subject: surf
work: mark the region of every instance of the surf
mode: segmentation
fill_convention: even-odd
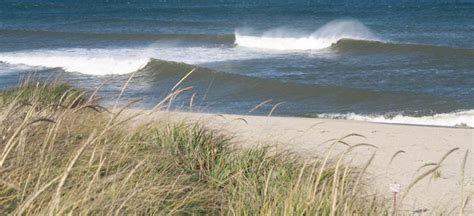
[[[238,32],[235,33],[235,45],[244,47],[261,49],[278,50],[318,50],[328,48],[342,39],[368,40],[373,41],[382,41],[371,30],[359,21],[351,19],[346,19],[344,20],[335,20],[328,23],[318,29],[309,35],[305,36],[291,36],[291,32],[276,33],[273,31],[266,31],[263,35],[259,36],[246,35]]]
[[[342,114],[322,114],[316,116],[322,118],[339,119],[343,119],[361,121],[374,122],[379,123],[402,124],[418,125],[435,126],[458,127],[474,127],[474,110],[464,110],[466,111],[461,111],[446,113],[441,113],[432,115],[420,116],[411,116],[400,114],[394,116],[380,115],[365,115],[352,113]]]
[[[148,58],[130,50],[109,50],[109,52],[101,52],[100,50],[88,49],[61,49],[59,50],[41,50],[21,52],[5,53],[0,53],[0,61],[10,64],[46,68],[60,68],[70,72],[79,72],[84,74],[97,75],[124,74],[139,70],[141,67],[145,66],[148,61]]]
[[[103,76],[106,75],[118,75],[131,73],[139,70],[149,63],[150,59],[160,59],[168,61],[174,61],[197,65],[212,62],[216,62],[234,60],[240,60],[262,58],[270,55],[264,53],[240,50],[232,47],[164,47],[153,45],[148,46],[127,48],[97,48],[89,49],[83,48],[43,49],[0,53],[0,62],[19,66],[25,66],[45,68],[61,68],[68,72],[76,72],[89,75]]]

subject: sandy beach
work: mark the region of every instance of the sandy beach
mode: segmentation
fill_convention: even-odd
[[[351,165],[361,168],[366,164],[375,152],[375,156],[367,169],[367,187],[369,192],[377,193],[386,198],[388,203],[393,201],[393,194],[390,188],[390,184],[400,184],[400,192],[397,196],[397,205],[402,205],[401,209],[408,214],[416,213],[433,214],[440,211],[447,211],[453,214],[458,214],[460,205],[468,196],[472,197],[474,190],[474,159],[472,155],[474,143],[474,129],[468,128],[456,128],[385,124],[345,120],[285,117],[247,116],[177,112],[159,112],[149,115],[142,115],[134,120],[134,124],[142,124],[153,121],[172,121],[193,123],[197,122],[219,132],[234,137],[234,143],[246,147],[258,145],[276,145],[276,148],[288,150],[305,158],[324,157],[328,152],[335,139],[342,139],[347,144],[336,144],[330,157],[336,159],[351,146],[362,143],[376,146],[363,145],[353,149],[343,157],[344,165]],[[441,164],[440,168],[415,184],[403,200],[402,198],[411,183],[419,176],[435,167],[432,163],[438,163],[451,149],[452,151]],[[461,169],[464,156],[469,150],[463,180]],[[472,203],[468,203],[465,211],[469,214],[474,214]]]
[[[474,0],[456,1],[326,1],[236,1],[232,0],[180,1],[116,1],[0,0],[0,215],[331,215],[394,215],[474,215]]]

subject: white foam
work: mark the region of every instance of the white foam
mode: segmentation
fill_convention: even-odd
[[[328,47],[342,38],[365,39],[376,39],[369,29],[359,22],[354,20],[336,20],[325,25],[309,36],[303,37],[288,37],[285,32],[270,31],[260,37],[247,36],[236,33],[236,47],[223,46],[209,47],[188,47],[170,46],[166,44],[153,44],[148,46],[128,48],[98,48],[90,49],[80,48],[44,49],[0,53],[0,61],[15,65],[22,65],[53,68],[58,67],[70,72],[78,72],[93,75],[124,74],[136,71],[147,64],[150,58],[181,62],[189,64],[201,64],[220,61],[239,60],[273,57],[287,54],[286,50],[295,50],[320,49]],[[252,48],[266,48],[264,51]],[[268,49],[274,50],[271,53]]]
[[[4,73],[6,74],[11,73],[15,73],[23,71],[29,71],[33,68],[31,66],[19,65],[3,64],[5,63],[0,62],[0,73]],[[40,67],[36,69],[41,69],[41,67]]]
[[[37,66],[53,68],[60,67],[67,71],[76,72],[80,72],[86,74],[102,75],[111,74],[122,74],[131,72],[137,70],[146,64],[149,58],[147,58],[125,50],[110,50],[107,52],[97,49],[60,49],[58,50],[40,50],[4,53],[0,53],[0,60],[10,64],[15,64],[33,66]]]
[[[452,127],[461,126],[474,127],[474,110],[463,111],[450,113],[436,114],[432,116],[425,116],[417,117],[400,115],[400,114],[393,117],[379,116],[369,116],[356,114],[352,113],[346,114],[326,114],[318,115],[318,117],[325,118],[339,118],[352,120],[373,122],[384,123],[407,124],[422,125],[443,126],[447,126]]]
[[[275,53],[261,52],[254,50],[247,49],[239,47],[160,47],[156,47],[154,48],[149,48],[147,52],[153,58],[169,61],[181,62],[189,64],[201,64],[234,60],[243,60],[252,59],[273,57],[281,53]]]
[[[0,53],[0,61],[15,65],[19,67],[27,66],[31,66],[53,68],[62,68],[67,71],[72,72],[78,72],[93,75],[124,74],[130,73],[138,70],[147,64],[150,58],[162,59],[162,60],[182,62],[189,64],[199,64],[231,60],[239,60],[257,58],[261,58],[271,54],[242,49],[237,47],[162,47],[155,45],[151,45],[146,47],[124,48],[100,48],[93,49],[75,48],[48,50],[32,50]]]
[[[252,36],[246,35],[236,32],[235,35],[236,38],[235,43],[239,46],[262,49],[283,50],[315,50],[327,48],[341,39],[375,40],[380,40],[366,26],[358,21],[350,19],[351,20],[337,20],[329,22],[311,34],[306,36],[293,37],[289,36],[292,33],[282,33],[282,31],[269,31],[260,36]]]

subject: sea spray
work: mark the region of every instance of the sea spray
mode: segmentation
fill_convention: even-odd
[[[298,37],[292,37],[280,32],[275,34],[275,31],[269,31],[260,36],[251,36],[236,32],[236,39],[235,43],[239,46],[262,49],[285,50],[315,50],[327,48],[342,39],[370,40],[375,41],[381,40],[367,27],[359,21],[351,19],[344,20],[335,20],[328,23],[321,27],[310,35]]]

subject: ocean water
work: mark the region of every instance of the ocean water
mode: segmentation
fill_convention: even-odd
[[[23,77],[32,74],[41,79],[63,79],[80,88],[94,88],[105,82],[100,92],[105,104],[112,104],[125,83],[133,73],[133,78],[124,95],[124,100],[143,98],[137,106],[150,108],[163,99],[174,85],[192,69],[196,69],[179,87],[193,87],[181,95],[173,102],[173,109],[240,114],[267,115],[273,110],[272,115],[338,118],[394,123],[474,127],[474,1],[341,1],[334,3],[326,1],[100,1],[2,0],[0,4],[0,89],[17,85]]]

